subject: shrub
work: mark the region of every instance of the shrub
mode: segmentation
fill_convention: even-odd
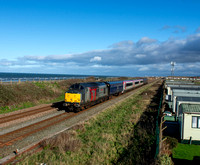
[[[176,138],[170,137],[168,135],[166,142],[168,145],[169,143],[169,149],[171,149],[175,148],[178,144],[178,140]]]
[[[158,159],[158,160],[156,164],[163,165],[173,165],[173,163],[171,157],[167,155],[161,155]]]

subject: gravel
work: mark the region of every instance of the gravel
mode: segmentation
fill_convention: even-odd
[[[36,123],[49,118],[66,112],[62,111],[58,111],[56,110],[52,111],[51,109],[50,113],[48,110],[48,114],[44,113],[46,114],[43,113],[35,115],[35,116],[27,121],[22,122],[18,124],[17,125],[16,122],[14,126],[13,124],[6,127],[4,127],[0,128],[0,135],[2,135],[15,130],[18,129],[22,128],[29,125]]]

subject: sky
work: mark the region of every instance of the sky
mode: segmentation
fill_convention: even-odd
[[[150,76],[171,76],[171,71],[170,61],[174,61],[175,65],[174,76],[200,76],[200,6],[199,0],[109,0],[39,0],[0,0],[0,72],[27,73],[42,73],[65,74],[92,75],[125,76],[137,77]]]

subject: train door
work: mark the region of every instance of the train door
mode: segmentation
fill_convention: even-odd
[[[97,88],[90,88],[90,95],[91,101],[95,101],[96,100]]]

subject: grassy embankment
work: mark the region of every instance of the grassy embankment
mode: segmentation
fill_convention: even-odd
[[[55,137],[45,141],[40,144],[44,147],[43,151],[25,159],[25,160],[19,164],[36,164],[34,163],[61,164],[149,164],[154,161],[155,149],[155,122],[160,96],[159,84],[144,89],[135,94],[121,103],[118,104],[114,107],[108,109],[86,122],[75,127],[69,131],[61,134]]]
[[[25,108],[31,107],[33,106],[42,104],[55,102],[60,101],[64,101],[64,92],[68,89],[70,85],[77,82],[94,81],[94,79],[88,78],[90,79],[83,80],[77,79],[73,79],[60,81],[56,81],[50,82],[52,81],[40,82],[23,82],[19,84],[18,83],[14,84],[1,84],[0,87],[0,114],[14,111]]]

